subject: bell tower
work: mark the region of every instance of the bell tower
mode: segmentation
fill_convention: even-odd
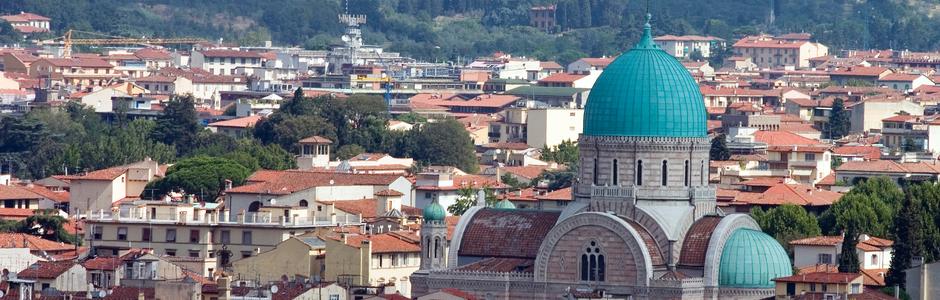
[[[439,270],[447,268],[447,260],[446,258],[448,246],[447,235],[446,213],[441,205],[435,200],[426,206],[423,210],[423,215],[424,221],[421,227],[420,233],[421,241],[421,259],[420,270]]]

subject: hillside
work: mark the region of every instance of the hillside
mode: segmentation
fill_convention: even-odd
[[[348,7],[352,13],[365,14],[370,18],[363,32],[367,43],[384,45],[392,50],[425,59],[458,59],[486,54],[497,50],[565,62],[578,57],[616,54],[626,48],[638,37],[645,10],[645,1],[608,0],[349,0]],[[0,2],[0,13],[30,11],[51,17],[56,33],[70,28],[124,36],[195,36],[257,45],[270,38],[279,44],[297,45],[312,49],[322,49],[336,43],[343,29],[336,19],[345,4],[337,0],[279,0],[257,1],[181,0],[69,0],[7,0]],[[802,31],[813,33],[818,40],[835,48],[881,48],[929,50],[940,48],[940,28],[929,25],[935,22],[938,0],[830,0],[660,0],[651,2],[655,34],[707,34],[731,39],[745,34]],[[528,27],[528,8],[534,4],[557,3],[558,26],[565,34],[549,35]],[[774,23],[769,23],[772,10]]]

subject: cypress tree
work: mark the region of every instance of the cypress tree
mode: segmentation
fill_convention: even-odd
[[[889,286],[898,286],[905,287],[906,281],[904,271],[911,267],[911,262],[913,257],[923,255],[923,228],[921,223],[922,217],[919,202],[914,197],[911,191],[907,191],[906,195],[898,215],[895,219],[893,254],[891,264],[888,272],[886,275],[886,284]]]
[[[850,127],[850,119],[849,112],[845,110],[844,101],[840,98],[836,98],[834,101],[829,120],[829,139],[838,139],[843,137],[849,133]]]
[[[848,227],[844,235],[841,251],[838,262],[839,263],[838,270],[843,273],[858,273],[860,263],[856,249],[858,242],[858,233],[854,226],[848,226]]]
[[[721,134],[713,138],[710,150],[710,159],[715,160],[722,161],[730,159],[731,154],[727,146],[725,134]]]

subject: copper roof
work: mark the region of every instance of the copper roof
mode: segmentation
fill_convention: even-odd
[[[555,224],[561,212],[543,211],[511,210],[502,210],[485,208],[477,212],[465,227],[458,254],[460,256],[489,257],[522,258],[535,259],[542,241]]]

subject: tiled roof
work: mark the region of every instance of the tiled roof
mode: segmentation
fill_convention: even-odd
[[[833,154],[841,156],[860,156],[867,160],[876,160],[881,158],[881,151],[878,147],[870,146],[841,146],[833,149]]]
[[[54,66],[61,67],[68,67],[91,68],[113,68],[113,65],[102,59],[98,58],[42,58],[41,60],[47,61]]]
[[[818,186],[834,186],[836,183],[836,173],[833,172],[828,175],[815,184]]]
[[[563,73],[557,73],[539,80],[539,82],[552,83],[572,83],[583,78],[588,75],[573,74]]]
[[[843,163],[835,170],[838,172],[843,172],[847,171],[860,172],[894,173],[915,173],[940,174],[940,165],[935,165],[931,163],[925,162],[899,163],[894,161],[882,160],[874,160],[870,161],[848,161]]]
[[[147,82],[164,83],[172,83],[176,81],[178,77],[177,76],[159,75],[150,75],[152,76],[148,76],[134,79],[134,82],[139,83]]]
[[[10,200],[33,199],[38,199],[42,198],[42,196],[29,190],[24,187],[17,186],[13,185],[0,185],[0,200]]]
[[[248,116],[226,120],[210,123],[207,125],[210,127],[219,127],[242,128],[246,128],[253,127],[262,117],[258,115],[251,115],[253,116]]]
[[[784,131],[766,131],[762,130],[755,133],[755,141],[766,143],[770,146],[791,146],[795,145],[802,146],[813,146],[821,144],[819,141],[803,137],[795,133]]]
[[[171,60],[172,58],[171,54],[166,50],[151,48],[143,48],[138,50],[133,53],[136,57],[146,60]]]
[[[799,48],[809,42],[805,41],[797,41],[795,42],[754,37],[750,36],[741,39],[734,44],[733,45],[734,48]]]
[[[572,188],[570,187],[557,190],[544,194],[545,195],[536,196],[536,199],[540,200],[559,201],[572,201]]]
[[[508,188],[508,186],[500,182],[495,177],[479,175],[457,175],[452,178],[453,184],[452,186],[415,186],[415,189],[420,190],[456,190],[465,187],[472,187],[476,189],[484,188],[501,189]]]
[[[97,257],[84,261],[82,264],[86,269],[91,270],[115,270],[119,268],[123,265],[124,260],[120,257]]]
[[[666,260],[664,259],[662,251],[654,238],[647,229],[638,223],[632,220],[625,218],[621,218],[626,222],[638,233],[640,237],[644,242],[649,254],[650,260],[652,265],[656,266],[660,266],[665,264]]]
[[[653,41],[699,41],[703,42],[720,41],[724,41],[724,39],[712,36],[685,35],[681,36],[669,35],[662,35],[664,36],[655,37]]]
[[[347,235],[346,240],[346,244],[355,247],[360,247],[363,241],[369,241],[373,253],[392,253],[415,252],[420,252],[420,238],[409,232],[386,232],[386,233],[367,235]]]
[[[13,208],[0,208],[0,219],[22,219],[33,215],[33,209]]]
[[[542,61],[544,62],[540,62],[540,67],[543,69],[564,69],[564,67],[554,61]]]
[[[386,300],[408,300],[412,299],[407,297],[400,295],[402,294],[395,293],[397,294],[384,294],[375,296],[375,298],[378,298]],[[368,298],[371,299],[375,299],[373,298]]]
[[[21,12],[20,14],[12,15],[8,15],[0,16],[0,18],[9,22],[18,22],[41,21],[50,21],[51,19],[47,17],[32,13]]]
[[[804,267],[798,269],[796,273],[797,275],[804,274],[821,272],[830,273],[838,273],[838,266],[833,264],[817,264],[813,265]]]
[[[27,279],[55,279],[76,264],[74,261],[38,261],[16,275],[18,278]]]
[[[753,97],[758,97],[765,96],[765,93],[759,90],[755,90],[742,88],[724,88],[726,87],[717,88],[705,85],[700,86],[700,91],[703,96],[730,96]]]
[[[262,58],[261,54],[251,51],[230,50],[224,49],[213,49],[209,50],[203,50],[197,51],[206,57],[220,57],[227,58],[231,57],[238,58]]]
[[[24,188],[45,198],[53,201],[57,203],[65,203],[69,202],[69,195],[70,195],[68,191],[53,191],[43,186],[34,184],[25,186]]]
[[[513,272],[520,273],[532,273],[534,269],[534,259],[520,258],[489,257],[466,265],[458,266],[457,270],[464,271],[492,272],[507,273]]]
[[[392,196],[403,196],[404,194],[398,191],[389,189],[386,189],[375,193],[375,196],[387,196],[385,197]]]
[[[318,136],[312,136],[299,140],[298,143],[311,143],[330,144],[333,142],[332,141],[324,137]]]
[[[457,289],[453,288],[444,288],[439,291],[467,300],[476,300],[476,297],[469,293],[462,290]]]
[[[592,66],[599,67],[605,67],[609,65],[616,58],[612,57],[607,57],[609,58],[583,58],[579,59],[579,61],[583,61]]]
[[[483,94],[468,100],[443,100],[428,102],[429,104],[446,107],[475,107],[498,108],[506,107],[514,103],[520,99],[520,97],[512,95]]]
[[[386,186],[398,179],[401,175],[373,174],[358,174],[323,172],[313,172],[294,170],[277,171],[271,170],[259,170],[252,174],[247,180],[246,184],[226,191],[226,193],[238,193],[261,194],[283,195],[320,186],[331,186],[381,185]]]
[[[377,204],[375,199],[360,199],[358,200],[321,201],[317,201],[326,204],[332,204],[337,209],[352,214],[359,214],[366,219],[377,218]],[[417,216],[421,215],[421,209],[405,205],[402,205],[402,213],[408,216]]]
[[[864,277],[864,285],[868,286],[872,286],[881,287],[886,285],[885,280],[885,276],[889,269],[861,269],[860,272]]]
[[[809,273],[777,278],[773,279],[776,282],[812,283],[847,283],[860,277],[861,275],[857,273],[836,273],[816,272],[814,273]]]
[[[543,173],[546,170],[550,168],[547,166],[513,166],[509,167],[502,167],[500,171],[511,174],[531,180],[537,177]]]
[[[461,256],[522,258],[535,259],[542,241],[558,219],[560,212],[513,210],[483,209],[476,213],[466,226],[458,253]]]
[[[915,80],[924,75],[920,74],[893,73],[885,76],[879,79],[881,81],[897,81],[910,82]]]
[[[532,147],[525,143],[517,143],[499,142],[497,143],[488,143],[481,146],[482,148],[489,149],[515,150],[524,150],[532,148]]]
[[[119,300],[138,299],[140,293],[144,294],[144,299],[155,299],[155,288],[145,288],[125,286],[117,286],[112,288],[111,293],[101,299],[106,300]]]
[[[843,194],[824,190],[818,190],[813,187],[804,185],[779,183],[760,193],[754,192],[739,192],[730,204],[733,205],[777,205],[790,204],[804,206],[829,206],[840,198]]]
[[[891,71],[887,68],[883,67],[872,67],[856,66],[835,70],[830,72],[830,75],[845,76],[878,76],[887,71]]]
[[[705,262],[708,245],[715,228],[722,218],[717,216],[706,216],[693,224],[688,231],[682,246],[678,265],[699,267],[704,266]]]
[[[896,116],[889,117],[881,120],[884,122],[906,122],[914,120],[918,120],[922,116],[910,115],[894,115]]]
[[[123,167],[114,167],[112,168],[103,169],[90,172],[83,175],[70,176],[68,179],[71,180],[104,180],[108,181],[113,180],[126,173],[127,169]]]
[[[817,236],[791,241],[789,245],[818,246],[838,246],[843,240],[843,236]],[[857,245],[857,249],[864,251],[880,251],[890,247],[893,245],[893,241],[875,237],[868,237],[868,239],[864,241],[860,240]]]

